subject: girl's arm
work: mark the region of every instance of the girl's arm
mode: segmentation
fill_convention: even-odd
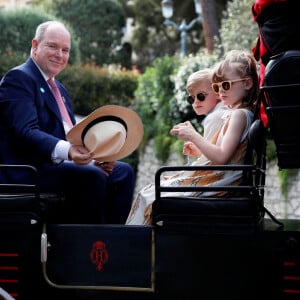
[[[216,145],[211,143],[201,136],[193,127],[190,122],[180,123],[182,124],[175,125],[171,131],[172,134],[177,134],[180,139],[184,141],[190,141],[194,143],[201,151],[203,155],[204,155],[214,163],[217,164],[227,164],[235,152],[240,142],[247,121],[245,113],[242,109],[237,109],[232,112],[228,125],[228,127],[226,131],[223,139],[221,145]]]

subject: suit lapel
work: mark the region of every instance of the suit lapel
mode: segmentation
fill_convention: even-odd
[[[62,121],[62,118],[55,98],[48,84],[44,78],[40,71],[31,58],[27,61],[27,62],[32,74],[35,79],[37,83],[39,92],[42,99],[44,99],[44,105],[48,107],[57,117],[58,119]]]

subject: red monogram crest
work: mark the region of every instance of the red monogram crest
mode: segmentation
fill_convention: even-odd
[[[96,265],[97,270],[100,271],[105,263],[108,261],[109,256],[106,248],[106,244],[104,242],[100,241],[97,241],[93,244],[92,249],[90,252],[90,256],[91,262],[95,265]]]

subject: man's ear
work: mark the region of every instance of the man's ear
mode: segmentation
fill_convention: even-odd
[[[36,50],[38,43],[36,39],[32,39],[31,46],[32,46],[32,50]]]

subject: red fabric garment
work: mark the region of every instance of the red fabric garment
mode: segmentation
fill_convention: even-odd
[[[271,4],[277,2],[284,2],[288,0],[256,0],[253,5],[252,8],[252,14],[255,22],[257,17],[266,7],[267,7]]]

